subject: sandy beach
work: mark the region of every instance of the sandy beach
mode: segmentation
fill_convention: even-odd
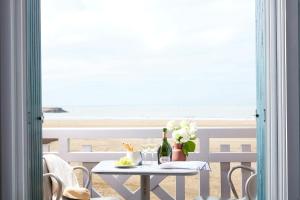
[[[45,120],[43,127],[49,128],[52,127],[81,127],[79,128],[86,127],[165,127],[166,123],[170,120],[159,120],[161,119],[153,120],[144,120],[146,119],[138,120],[140,119],[129,120],[119,119],[121,120],[115,119],[103,119],[99,120]],[[198,126],[201,127],[255,127],[256,125],[255,120],[229,120],[221,119],[217,120],[213,119],[215,120],[194,120],[192,121],[196,121]]]
[[[167,121],[168,120],[50,120],[45,120],[44,127],[50,128],[67,127],[123,127],[164,127]],[[92,145],[93,151],[118,151],[122,150],[121,143],[124,140],[120,139],[94,140],[77,139],[70,141],[70,151],[80,151],[83,145],[87,144]],[[256,152],[256,139],[238,139],[214,139],[210,141],[210,152],[216,152],[220,151],[220,144],[230,144],[231,151],[237,152],[241,150],[241,144],[250,144],[251,146],[252,152]],[[198,126],[203,127],[255,127],[255,120],[197,120]],[[210,174],[210,192],[211,196],[220,196],[220,163],[210,163],[212,170]],[[186,177],[186,200],[193,200],[199,193],[199,176],[193,176],[191,177]],[[116,192],[109,187],[103,180],[97,176],[93,176],[93,184],[96,189],[105,196],[118,196]],[[173,196],[175,196],[175,187],[174,185],[175,177],[169,177],[162,182],[161,186],[169,192]],[[133,176],[126,182],[126,186],[134,191],[139,186],[139,177]],[[139,148],[141,143],[146,142],[141,139],[132,139],[128,141]],[[240,186],[241,182],[240,174],[236,174],[234,181],[237,186]],[[53,142],[51,145],[51,151],[57,150],[58,146],[58,142]],[[161,139],[154,139],[151,141],[160,144]],[[155,200],[158,199],[153,193],[151,199]],[[241,163],[232,163],[231,166],[237,165]],[[256,162],[251,165],[255,167]],[[72,163],[73,165],[82,163]]]

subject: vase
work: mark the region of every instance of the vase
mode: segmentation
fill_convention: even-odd
[[[182,149],[183,145],[182,144],[178,144],[176,142],[173,146],[172,153],[172,161],[186,161],[186,156],[183,152]]]

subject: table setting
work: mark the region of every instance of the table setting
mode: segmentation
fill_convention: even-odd
[[[174,199],[160,188],[159,183],[164,180],[168,176],[190,176],[199,174],[202,170],[211,171],[208,163],[204,161],[187,161],[188,154],[196,150],[196,134],[197,128],[195,122],[185,120],[180,122],[170,121],[162,131],[162,141],[160,146],[150,142],[141,145],[141,149],[138,149],[128,142],[123,142],[122,145],[126,151],[126,155],[116,160],[110,160],[102,161],[92,169],[92,173],[100,175],[104,180],[122,196],[126,199],[136,199],[149,200],[151,191],[157,195],[164,199]],[[136,175],[140,175],[140,189],[134,192],[128,190],[116,175],[118,176],[127,175],[127,176]],[[168,133],[171,133],[174,144],[171,146],[168,140]],[[152,159],[147,159],[150,153]],[[184,200],[184,194],[180,196]]]

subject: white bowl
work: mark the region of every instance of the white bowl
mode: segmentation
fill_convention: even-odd
[[[126,153],[127,158],[131,159],[135,165],[141,165],[142,161],[142,156],[140,151],[130,152],[132,151],[127,151],[127,155]]]

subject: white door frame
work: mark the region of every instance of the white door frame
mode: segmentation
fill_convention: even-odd
[[[299,103],[299,81],[298,27],[298,1],[276,0],[266,0],[266,28],[266,77],[267,91],[266,108],[266,195],[266,200],[276,200],[299,199]]]
[[[1,173],[0,177],[1,185],[1,190],[0,199],[9,199],[28,200],[28,180],[27,171],[28,165],[26,157],[28,149],[26,145],[26,121],[26,84],[25,79],[26,75],[25,48],[25,44],[24,17],[25,5],[23,0],[0,0],[0,11],[1,15],[0,20],[0,49],[0,87],[0,106],[1,114],[0,118],[1,124],[0,128],[1,166]]]
[[[278,151],[279,147],[277,141],[280,134],[278,128],[277,123],[279,122],[279,118],[278,113],[282,111],[283,112],[284,107],[280,110],[278,107],[279,94],[278,93],[279,86],[284,87],[284,85],[278,84],[279,79],[285,78],[285,74],[279,72],[286,68],[285,62],[277,62],[277,58],[281,57],[284,53],[280,51],[279,45],[281,45],[280,40],[276,37],[281,37],[277,33],[277,28],[280,29],[278,26],[278,19],[277,15],[278,11],[276,8],[276,6],[279,1],[266,0],[265,6],[266,6],[265,18],[266,22],[265,32],[266,46],[266,93],[267,91],[266,98],[266,157],[266,172],[265,180],[266,186],[266,200],[281,199],[285,199],[279,198],[278,185],[279,176],[278,171]],[[278,76],[279,74],[284,75],[284,77]],[[279,52],[277,54],[277,48]],[[280,91],[283,92],[281,88]]]
[[[268,200],[276,200],[299,199],[299,192],[292,194],[292,187],[299,187],[299,154],[294,155],[293,162],[291,162],[291,153],[299,153],[299,122],[299,83],[298,70],[295,66],[298,62],[298,2],[289,0],[266,0],[266,6],[265,10],[266,18],[266,41],[267,87],[267,114],[266,151],[266,192]],[[18,117],[24,117],[24,115],[20,116],[19,113],[15,113],[16,127],[13,131],[20,130],[17,137],[11,138],[17,140],[13,143],[22,145],[16,150],[11,152],[17,157],[9,158],[5,158],[7,162],[10,159],[21,163],[10,170],[11,176],[14,180],[16,174],[21,175],[21,183],[17,185],[11,185],[16,190],[10,190],[6,193],[12,192],[11,196],[20,195],[20,199],[26,199],[26,175],[24,169],[26,158],[20,160],[24,154],[19,149],[26,149],[23,139],[25,139],[24,124],[24,119]],[[10,15],[19,17],[13,19],[14,25],[22,30],[23,19],[17,14],[19,9],[25,13],[25,7],[20,6],[12,7]],[[18,56],[14,57],[12,52],[11,58],[16,70],[22,70],[23,56]],[[23,44],[17,39],[23,37],[17,34],[18,28],[12,30],[12,36],[16,49],[21,48],[18,44]],[[24,90],[20,89],[16,91],[12,88],[11,92],[19,98],[24,99]],[[18,101],[10,108],[15,111],[24,107],[23,103]],[[20,83],[20,77],[15,74],[12,78],[13,83]],[[10,1],[17,4],[24,1]],[[6,137],[12,137],[8,131]],[[297,43],[297,47],[293,46],[293,42]],[[296,177],[291,178],[292,174]],[[14,65],[19,62],[20,65]],[[21,82],[20,87],[23,87]]]

